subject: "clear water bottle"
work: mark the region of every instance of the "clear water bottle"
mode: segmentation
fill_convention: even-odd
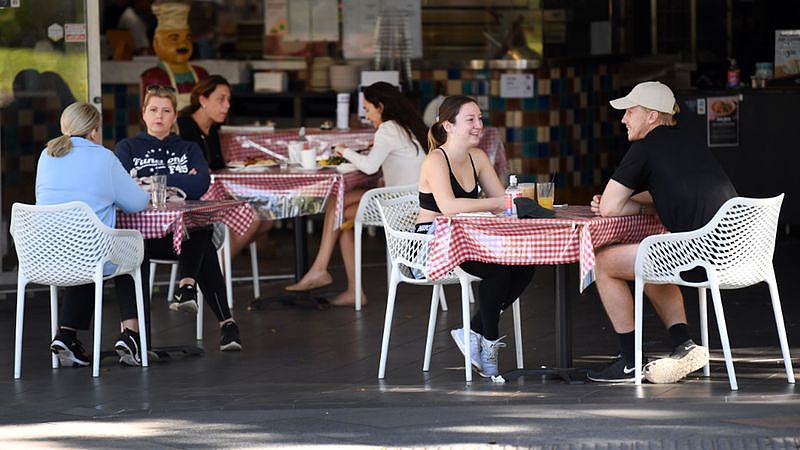
[[[522,194],[521,190],[518,186],[518,181],[516,175],[509,175],[509,184],[505,191],[505,216],[513,216],[515,217],[517,213],[516,206],[514,203],[514,199],[521,196]]]

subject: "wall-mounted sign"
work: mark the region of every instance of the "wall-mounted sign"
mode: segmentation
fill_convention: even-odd
[[[707,138],[709,147],[716,147],[739,146],[739,96],[727,96],[725,97],[709,97],[706,102],[707,106]]]
[[[775,35],[775,51],[774,74],[776,78],[790,76],[800,74],[800,30],[776,30]]]
[[[48,37],[51,41],[56,42],[60,41],[64,36],[64,31],[63,27],[59,24],[55,23],[50,25],[47,29],[47,33]]]
[[[19,8],[20,6],[20,0],[0,0],[0,8],[8,8],[6,7]]]
[[[531,98],[534,96],[533,91],[534,78],[532,74],[501,74],[500,79],[500,96],[506,98]]]
[[[69,42],[80,43],[86,42],[87,38],[87,33],[86,24],[82,23],[68,23],[64,25],[64,36],[65,42]]]

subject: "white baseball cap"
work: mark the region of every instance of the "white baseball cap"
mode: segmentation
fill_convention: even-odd
[[[669,87],[657,81],[650,81],[637,84],[626,96],[610,101],[611,106],[616,109],[621,110],[627,109],[636,106],[641,106],[653,110],[669,114],[674,113],[675,98],[673,93]]]

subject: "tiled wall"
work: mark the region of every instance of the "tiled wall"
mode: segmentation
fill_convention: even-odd
[[[550,173],[557,172],[558,192],[563,202],[584,202],[603,188],[626,147],[619,122],[621,114],[610,108],[608,101],[619,95],[619,80],[615,67],[604,64],[589,64],[581,66],[572,66],[513,72],[534,74],[534,98],[503,98],[498,95],[501,70],[479,70],[461,69],[418,71],[413,75],[419,82],[424,105],[438,93],[445,95],[463,94],[475,97],[488,117],[487,124],[498,127],[505,140],[510,172],[521,174],[522,181],[533,181],[537,175],[548,179]]]

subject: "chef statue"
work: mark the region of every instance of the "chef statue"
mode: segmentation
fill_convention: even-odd
[[[191,32],[188,24],[189,4],[172,1],[156,1],[152,6],[152,10],[157,19],[157,24],[153,40],[153,48],[160,61],[157,66],[145,70],[140,76],[140,94],[143,101],[146,88],[151,85],[172,86],[177,92],[179,110],[190,104],[190,93],[195,84],[200,80],[208,76],[208,72],[200,66],[194,66],[188,62],[192,54]]]

